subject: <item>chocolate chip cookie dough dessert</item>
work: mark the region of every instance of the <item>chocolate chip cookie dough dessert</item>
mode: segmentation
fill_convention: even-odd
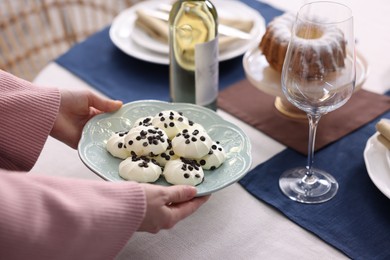
[[[137,119],[134,123],[132,128],[124,131],[113,134],[107,141],[106,149],[113,156],[124,160],[119,165],[119,174],[123,179],[140,182],[156,182],[162,175],[169,184],[186,184],[195,186],[201,183],[205,177],[204,170],[216,170],[226,159],[226,155],[224,150],[218,141],[213,141],[203,126],[190,120],[181,113],[173,110],[166,110],[160,112],[153,116],[148,116]]]

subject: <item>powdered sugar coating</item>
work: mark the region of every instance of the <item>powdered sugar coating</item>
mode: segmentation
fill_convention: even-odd
[[[344,67],[345,51],[345,40],[342,31],[332,24],[323,25],[310,23],[312,30],[315,29],[319,32],[316,38],[304,38],[299,36],[294,38],[295,42],[291,46],[293,52],[298,53],[305,49],[305,54],[302,59],[297,58],[295,63],[290,68],[297,74],[303,77],[313,78],[320,77],[330,72],[336,71],[339,67]],[[283,15],[276,17],[268,24],[267,29],[260,42],[259,47],[272,68],[281,73],[286,53],[293,31],[293,26],[296,16],[286,11]],[[300,28],[296,28],[295,35],[299,35]],[[304,68],[301,67],[302,63]]]

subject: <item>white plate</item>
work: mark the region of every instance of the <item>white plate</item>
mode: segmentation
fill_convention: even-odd
[[[390,199],[390,150],[383,145],[378,139],[379,133],[376,133],[368,139],[364,152],[364,158],[366,166],[369,176],[378,189],[385,195]]]
[[[280,73],[270,67],[265,57],[257,46],[255,48],[250,50],[246,52],[243,58],[243,65],[245,73],[247,78],[251,83],[253,85],[264,92],[271,95],[275,96],[284,97],[281,88],[281,77]],[[366,60],[361,54],[357,52],[356,55],[356,85],[355,89],[358,90],[362,85],[366,79],[368,74],[368,65]]]
[[[159,4],[172,2],[168,0],[161,0],[159,1],[151,0],[149,1],[143,1],[134,5],[130,8],[123,11],[114,19],[109,32],[110,38],[115,45],[124,52],[129,55],[142,60],[154,63],[169,65],[169,61],[168,46],[150,37],[134,25],[137,17],[136,12],[137,9],[156,9]],[[258,45],[261,38],[265,31],[265,21],[258,11],[239,1],[231,0],[217,0],[213,1],[220,17],[239,19],[248,19],[248,17],[253,20],[254,24],[250,33],[252,40],[240,40],[236,41],[230,46],[221,51],[219,58],[221,62],[241,55]]]
[[[78,148],[79,155],[84,164],[99,176],[108,181],[126,181],[119,176],[118,166],[121,160],[110,155],[106,150],[106,142],[111,135],[115,132],[129,129],[137,119],[145,116],[154,115],[163,110],[173,110],[180,111],[191,120],[201,124],[205,128],[212,139],[221,143],[225,150],[227,155],[227,159],[220,167],[215,170],[209,171],[205,170],[205,177],[203,182],[196,187],[198,191],[197,196],[202,196],[219,190],[241,179],[249,170],[252,162],[250,141],[246,134],[238,127],[231,123],[226,121],[213,111],[196,105],[181,103],[170,103],[159,101],[147,100],[133,102],[126,104],[117,112],[102,114],[94,117],[85,125]],[[170,185],[161,177],[155,184],[162,185]]]

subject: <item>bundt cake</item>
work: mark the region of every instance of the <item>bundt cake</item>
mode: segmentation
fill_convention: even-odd
[[[291,66],[292,69],[301,76],[304,76],[309,78],[321,76],[329,72],[335,71],[338,67],[344,67],[345,51],[345,40],[342,32],[334,26],[328,26],[326,27],[315,24],[315,33],[307,37],[302,34],[302,28],[297,28],[296,33],[297,37],[294,46],[292,58],[297,63],[305,66]],[[293,25],[296,17],[291,13],[286,12],[282,15],[275,18],[269,23],[260,43],[259,48],[271,67],[281,73],[287,49],[291,37]],[[305,55],[299,57],[295,55],[305,50]],[[302,48],[306,46],[310,44],[310,48]]]

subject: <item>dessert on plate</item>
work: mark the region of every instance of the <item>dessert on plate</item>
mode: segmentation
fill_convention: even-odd
[[[171,184],[183,184],[195,186],[203,182],[204,177],[204,173],[202,167],[194,160],[181,158],[174,160],[168,162],[164,168],[163,175],[167,182]]]
[[[159,112],[153,116],[148,116],[137,119],[131,128],[112,134],[106,144],[106,150],[113,156],[122,160],[119,165],[119,175],[126,180],[141,182],[156,182],[162,175],[169,184],[186,184],[195,186],[203,182],[204,178],[204,174],[203,170],[214,170],[221,166],[226,159],[226,154],[223,148],[219,142],[212,139],[203,126],[190,120],[180,112],[169,110]]]

